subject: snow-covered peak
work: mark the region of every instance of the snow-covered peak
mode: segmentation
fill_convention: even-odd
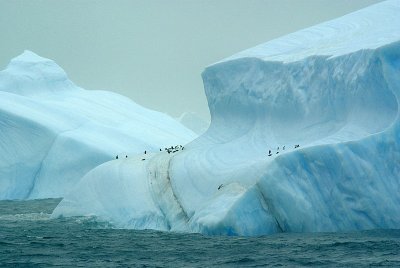
[[[19,63],[23,62],[30,63],[49,62],[53,62],[52,60],[42,57],[33,52],[29,50],[25,50],[23,53],[16,57],[11,60],[11,63]]]
[[[223,62],[240,58],[253,57],[268,61],[276,61],[291,62],[300,60],[313,55],[338,56],[364,49],[375,49],[383,45],[391,43],[400,39],[400,0],[388,0],[368,7],[333,20],[316,25],[273,40],[243,51],[225,59]]]
[[[29,96],[47,94],[64,90],[76,90],[78,89],[68,77],[65,71],[52,60],[42,57],[26,49],[23,53],[11,60],[6,69],[0,72],[0,91],[4,91],[20,95]]]
[[[167,115],[141,107],[128,98],[112,92],[95,90],[85,90],[74,85],[67,77],[66,73],[53,61],[39,56],[29,51],[25,52],[11,61],[6,70],[0,72],[0,199],[12,199],[61,197],[89,170],[100,164],[113,159],[118,155],[120,160],[132,159],[138,153],[141,160],[143,151],[154,152],[171,145],[185,144],[197,136]]]

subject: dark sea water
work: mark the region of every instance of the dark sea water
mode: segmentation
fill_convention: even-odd
[[[372,267],[377,266],[400,267],[400,230],[380,230],[346,233],[282,234],[259,237],[210,237],[197,234],[183,234],[152,231],[141,231],[114,229],[106,223],[100,223],[91,218],[49,219],[51,212],[61,199],[47,199],[28,201],[0,201],[0,267],[46,267],[50,266],[71,267],[250,267],[281,266],[298,267],[305,266],[328,267]]]

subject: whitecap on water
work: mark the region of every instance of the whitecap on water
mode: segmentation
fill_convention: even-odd
[[[9,221],[42,221],[49,220],[51,215],[46,213],[41,212],[40,213],[36,213],[16,214],[12,214],[0,215],[0,220]]]

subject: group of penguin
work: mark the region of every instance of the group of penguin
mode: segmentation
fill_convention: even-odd
[[[184,149],[184,146],[180,145],[175,145],[177,146],[172,146],[168,148],[163,149],[168,152],[168,154],[177,152]],[[162,151],[162,149],[159,150]]]
[[[177,152],[181,150],[184,150],[184,146],[180,145],[175,145],[177,146],[172,146],[164,149],[164,151],[167,151],[168,153],[168,154]],[[268,156],[272,156],[272,152],[270,149],[268,152]],[[279,154],[280,147],[278,145],[276,154]],[[294,145],[294,149],[298,148],[301,146],[298,144],[296,145]],[[284,145],[282,148],[283,152],[286,149]],[[147,154],[147,152],[145,149],[144,154]],[[119,159],[119,157],[117,154],[116,159]],[[162,151],[161,147],[160,149],[159,148],[160,152]],[[128,158],[127,154],[125,157],[126,158]],[[146,159],[142,159],[143,162]]]
[[[276,154],[279,154],[280,147],[278,145]],[[272,153],[270,149],[268,152],[268,156],[272,156]],[[297,144],[298,145],[294,145],[294,149],[298,148],[301,146]],[[283,146],[282,148],[283,152],[285,150],[285,146]]]
[[[180,145],[175,145],[177,146],[173,146],[163,149],[168,152],[168,154],[177,152],[184,149],[184,146]],[[119,159],[119,155],[116,155],[115,159]],[[146,151],[145,149],[144,154],[147,154],[147,150]],[[144,159],[146,158],[142,158],[142,161],[146,160]],[[160,152],[162,151],[161,147],[160,149],[159,148]],[[127,154],[125,157],[126,158],[128,158]]]
[[[172,146],[164,149],[164,151],[167,151],[168,153],[168,154],[177,152],[181,150],[184,150],[184,146],[180,145],[175,145],[177,146]],[[272,153],[270,149],[267,156],[272,156]],[[294,147],[295,149],[300,147],[300,145],[296,144],[298,145],[294,145]],[[276,154],[279,154],[280,147],[277,147],[277,151]],[[219,184],[218,190],[220,190],[223,186],[223,184],[221,184],[220,186]],[[283,152],[286,148],[284,145],[282,148]],[[147,152],[145,149],[144,154],[147,154]],[[117,154],[116,159],[119,159],[119,157]],[[146,158],[142,158],[142,161],[146,160],[144,159]],[[160,149],[159,148],[160,152],[162,151],[161,147]],[[125,157],[126,158],[128,158],[127,154]]]

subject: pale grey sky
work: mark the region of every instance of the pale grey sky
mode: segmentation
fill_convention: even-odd
[[[86,89],[102,89],[111,90],[129,97],[139,104],[149,108],[164,112],[176,117],[185,111],[194,111],[204,118],[208,118],[208,109],[200,74],[206,66],[245,49],[297,30],[335,18],[381,1],[375,0],[182,0],[0,0],[0,69],[4,69],[10,59],[28,49],[42,56],[55,60],[67,73],[72,81]]]

